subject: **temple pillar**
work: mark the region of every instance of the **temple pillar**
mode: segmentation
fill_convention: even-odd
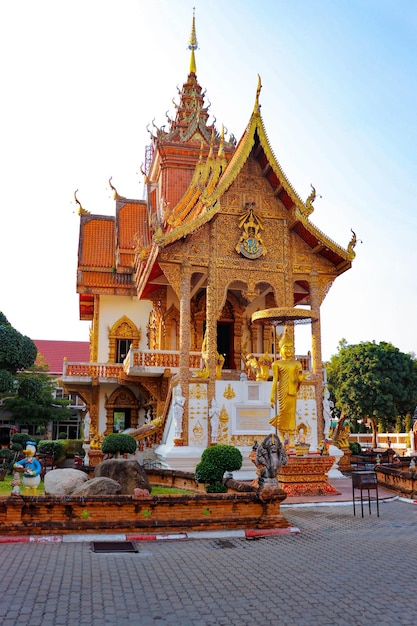
[[[185,398],[182,426],[182,439],[183,445],[188,445],[188,409],[189,391],[188,387],[189,375],[189,355],[191,348],[191,318],[190,314],[191,310],[190,302],[191,290],[191,263],[186,259],[181,265],[180,278],[180,346],[179,369],[179,382],[181,386],[182,393]]]
[[[323,370],[321,342],[320,298],[318,276],[316,272],[312,272],[310,278],[310,298],[311,308],[317,318],[312,321],[311,327],[312,331],[312,366],[313,376],[316,383],[317,426],[318,430],[317,434],[319,443],[324,439],[323,397]]]
[[[194,319],[195,327],[195,344],[192,348],[197,351],[202,349],[202,346],[204,338],[204,322],[206,321],[205,314],[203,317],[203,313],[196,314]],[[202,362],[201,367],[204,367],[204,364]]]
[[[208,354],[208,358],[209,376],[207,388],[207,395],[208,407],[210,407],[212,399],[215,397],[216,371],[217,343],[217,319],[218,313],[216,305],[217,301],[217,294],[216,283],[214,274],[215,270],[214,264],[210,264],[209,268],[206,293],[206,350]],[[211,442],[211,426],[209,420],[208,425],[208,442]]]

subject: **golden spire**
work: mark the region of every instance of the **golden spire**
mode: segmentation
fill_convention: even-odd
[[[193,14],[191,34],[189,42],[188,49],[191,50],[190,67],[190,73],[196,74],[196,67],[195,56],[194,52],[198,47],[196,32],[195,25],[195,6],[193,9]]]

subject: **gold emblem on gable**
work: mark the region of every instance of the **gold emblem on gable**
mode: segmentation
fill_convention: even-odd
[[[245,211],[240,217],[239,227],[242,228],[242,233],[238,242],[235,248],[238,253],[250,259],[256,259],[266,254],[267,251],[261,236],[260,231],[265,229],[259,217],[255,214],[254,210],[255,202],[250,202],[245,204]]]

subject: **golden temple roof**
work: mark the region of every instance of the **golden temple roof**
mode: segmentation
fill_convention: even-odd
[[[288,210],[290,227],[313,248],[341,269],[346,269],[355,255],[351,247],[345,250],[329,238],[308,219],[313,209],[311,203],[306,204],[295,191],[271,149],[260,112],[259,100],[261,85],[259,77],[254,108],[247,126],[229,162],[225,158],[222,152],[220,140],[217,155],[213,155],[213,145],[205,162],[199,161],[188,189],[170,214],[165,232],[154,238],[155,243],[162,247],[174,242],[194,231],[213,218],[221,207],[221,198],[239,174],[251,153],[255,156],[262,168],[263,174],[274,190],[276,196]]]

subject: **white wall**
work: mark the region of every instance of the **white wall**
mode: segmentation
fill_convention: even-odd
[[[145,300],[139,301],[131,297],[118,295],[120,296],[101,296],[100,301],[99,333],[98,350],[98,362],[102,363],[106,363],[108,359],[109,347],[108,332],[118,320],[124,316],[128,317],[141,331],[141,337],[139,345],[139,349],[147,349],[147,325],[152,307],[152,302]]]

